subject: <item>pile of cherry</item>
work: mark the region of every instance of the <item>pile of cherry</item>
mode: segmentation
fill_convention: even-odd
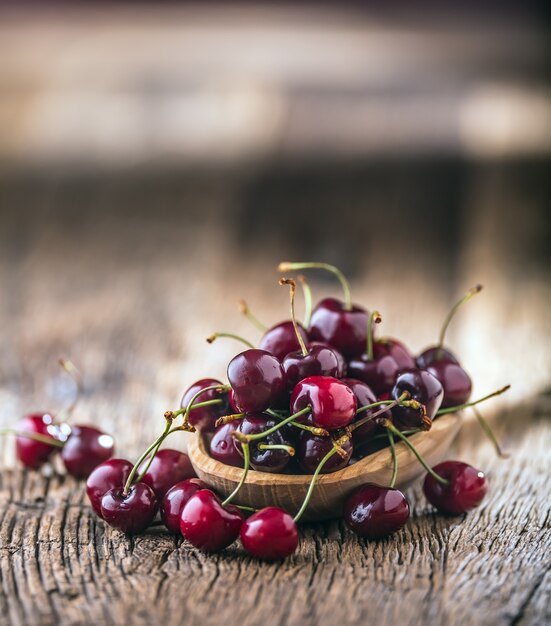
[[[422,490],[430,503],[443,514],[460,515],[479,505],[487,492],[486,475],[466,463],[449,460],[431,468],[417,451],[408,436],[429,429],[438,416],[472,407],[485,432],[490,436],[500,456],[500,448],[476,405],[506,390],[508,386],[471,403],[471,379],[450,350],[444,347],[445,331],[458,308],[482,289],[477,285],[456,303],[446,318],[437,343],[414,358],[400,340],[375,336],[375,325],[381,323],[381,315],[352,304],[348,282],[337,268],[323,263],[282,263],[278,270],[286,272],[317,268],[332,272],[341,282],[345,299],[325,298],[312,308],[311,290],[303,277],[299,276],[305,303],[304,323],[295,321],[295,280],[281,279],[279,284],[290,286],[291,319],[266,329],[242,303],[242,311],[262,333],[258,348],[231,333],[217,333],[209,338],[230,337],[244,342],[249,347],[231,360],[227,370],[229,385],[210,378],[198,380],[184,393],[179,410],[165,412],[165,429],[135,463],[114,457],[113,438],[91,425],[68,425],[67,420],[73,413],[76,401],[65,411],[65,420],[56,420],[49,412],[25,416],[15,429],[17,458],[28,468],[39,469],[58,451],[68,473],[77,478],[87,478],[86,491],[94,512],[108,524],[127,533],[140,533],[154,523],[158,512],[168,531],[182,534],[194,547],[211,552],[226,548],[239,537],[247,553],[262,559],[279,559],[294,553],[298,544],[297,523],[307,508],[318,475],[343,469],[384,441],[389,445],[394,467],[389,485],[365,484],[349,495],[342,509],[347,526],[363,538],[378,539],[402,529],[410,514],[407,497],[395,487],[398,471],[396,444],[401,443],[409,447],[427,471]],[[260,510],[232,504],[251,468],[259,472],[312,474],[310,487],[302,505],[294,516],[278,507],[267,507]],[[177,431],[198,432],[214,460],[244,468],[238,486],[224,499],[197,478],[186,453],[160,447],[169,436]],[[63,367],[79,381],[74,365],[62,360]]]

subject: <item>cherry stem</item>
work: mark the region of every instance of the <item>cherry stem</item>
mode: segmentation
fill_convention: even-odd
[[[304,311],[303,327],[308,328],[310,324],[312,311],[312,294],[311,289],[308,283],[303,275],[299,275],[297,278],[301,285],[303,293],[305,310]]]
[[[475,295],[481,291],[483,287],[480,284],[468,290],[466,294],[459,300],[455,303],[448,313],[440,330],[439,339],[437,346],[439,349],[436,354],[436,358],[439,359],[443,357],[443,348],[445,335],[451,321],[460,307]]]
[[[275,432],[287,424],[288,424],[295,420],[296,418],[306,414],[311,411],[311,407],[308,406],[282,420],[281,422],[263,432],[252,435],[244,435],[237,431],[231,434],[232,436],[242,443],[247,443],[265,438],[267,436]]]
[[[312,433],[313,434],[320,437],[326,437],[330,436],[329,431],[319,427],[315,427],[304,424],[295,421],[291,421],[289,425]],[[265,412],[269,414],[276,419],[281,420],[285,418],[285,415],[281,415],[276,411],[272,409],[267,409]]]
[[[258,511],[258,509],[249,506],[241,505],[236,504],[235,506],[241,510],[249,512],[254,513]]]
[[[246,478],[248,474],[250,463],[250,451],[249,444],[245,442],[242,442],[242,447],[244,462],[244,466],[242,475],[240,480],[238,484],[231,494],[222,502],[222,506],[227,506],[231,501],[238,493],[242,487],[245,482]]]
[[[188,404],[184,413],[183,424],[186,425],[189,423],[189,416],[191,408],[195,400],[201,395],[208,391],[215,390],[220,390],[221,394],[223,392],[223,388],[219,385],[212,385],[203,388],[196,392],[192,397]]]
[[[501,447],[492,429],[487,421],[480,412],[477,407],[473,407],[473,411],[481,427],[486,435],[490,440],[494,447],[498,457],[503,459],[508,458],[510,454],[503,452]]]
[[[371,415],[365,417],[350,425],[349,427],[352,431],[362,426],[366,423],[385,413],[390,409],[400,404],[405,404],[410,396],[409,392],[404,391],[398,399],[391,401],[389,400],[376,402],[370,405],[365,405],[356,411],[356,415],[360,412],[379,406],[383,406],[383,408]]]
[[[246,413],[236,413],[238,414],[233,414],[222,416],[217,419],[215,423],[215,427],[218,427],[229,423],[235,420],[241,419],[245,417]]]
[[[169,411],[165,412],[165,418],[175,418],[180,415],[185,414],[189,407],[190,411],[195,409],[214,405],[218,405],[223,403],[223,399],[213,399],[206,401],[202,402],[191,405],[191,404],[176,411]],[[221,387],[217,387],[215,388],[221,389]]]
[[[33,440],[50,445],[54,447],[62,448],[66,443],[46,435],[42,435],[38,433],[32,433],[24,431],[18,431],[14,429],[4,428],[0,430],[0,435],[14,435],[14,436],[27,438]]]
[[[390,433],[400,438],[413,453],[421,464],[430,475],[443,485],[449,485],[449,481],[438,474],[429,466],[408,438],[395,427],[390,420],[386,420],[384,425]]]
[[[367,357],[369,361],[373,361],[373,325],[382,322],[382,317],[378,311],[373,311],[370,316],[368,321],[367,332]]]
[[[436,415],[438,416],[450,413],[456,412],[465,408],[472,407],[489,399],[496,396],[500,395],[508,390],[512,386],[509,384],[502,388],[487,395],[477,400],[459,405],[442,409],[439,410]]]
[[[318,262],[281,262],[278,267],[278,271],[282,272],[291,271],[299,271],[305,269],[322,269],[333,273],[341,283],[344,295],[344,306],[345,310],[351,310],[352,308],[351,292],[349,283],[343,273],[336,267],[329,264]]]
[[[338,448],[333,447],[323,458],[320,462],[315,471],[310,482],[308,489],[302,504],[299,510],[294,518],[295,523],[297,523],[304,513],[307,508],[313,492],[315,486],[316,480],[324,466],[331,457],[338,452]]]
[[[247,303],[243,298],[239,302],[239,310],[259,331],[263,333],[268,330],[267,326],[260,322],[258,318],[252,313]]]
[[[214,333],[205,339],[211,345],[216,339],[221,337],[234,339],[244,344],[250,348],[250,349],[254,349],[255,347],[252,343],[240,336],[232,333],[222,332]]]
[[[393,469],[390,483],[388,488],[394,488],[396,483],[398,470],[398,463],[396,451],[396,447],[393,433],[389,430],[387,430],[387,433],[390,446],[393,465]]]
[[[287,452],[291,456],[295,456],[295,451],[294,447],[284,444],[267,444],[261,443],[257,445],[258,449],[263,450],[282,450]]]
[[[83,389],[82,377],[78,369],[70,360],[61,358],[57,361],[64,371],[72,378],[76,385],[76,393],[72,402],[61,412],[63,415],[63,421],[67,421],[72,415],[82,395]]]
[[[291,318],[292,322],[298,342],[300,346],[303,356],[308,356],[308,351],[303,338],[299,330],[298,325],[296,321],[295,310],[295,305],[296,283],[293,279],[281,278],[279,281],[279,285],[283,286],[287,284],[290,288],[290,300]]]

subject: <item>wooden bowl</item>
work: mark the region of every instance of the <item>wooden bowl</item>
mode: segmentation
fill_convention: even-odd
[[[320,520],[340,517],[345,498],[357,487],[368,482],[385,485],[390,482],[392,471],[392,461],[390,447],[371,454],[350,466],[336,472],[319,476],[307,510],[304,515],[303,520]],[[302,504],[311,479],[309,475],[274,474],[250,470],[245,483],[233,502],[258,508],[272,505],[279,506],[294,515]],[[194,436],[188,440],[188,454],[198,477],[220,494],[226,496],[237,486],[242,474],[242,469],[226,465],[215,460],[207,454],[202,437]],[[420,453],[431,466],[442,460],[461,426],[461,417],[456,414],[447,414],[435,421],[430,431],[415,434],[409,438]],[[404,444],[397,441],[398,474],[397,485],[401,486],[426,473],[414,455]]]

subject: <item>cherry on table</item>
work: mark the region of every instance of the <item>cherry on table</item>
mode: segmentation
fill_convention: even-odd
[[[446,461],[431,468],[441,477],[449,481],[448,485],[441,484],[430,474],[426,475],[423,485],[423,490],[428,501],[441,512],[450,515],[460,515],[478,506],[484,498],[487,492],[487,481],[484,473],[468,464],[458,461]]]
[[[298,529],[293,517],[285,511],[277,507],[266,507],[253,514],[242,524],[240,535],[241,541],[246,551],[256,558],[272,561],[285,558],[295,552],[298,545]]]
[[[49,444],[45,442],[34,440],[30,437],[16,436],[16,455],[18,460],[26,467],[32,469],[37,469],[46,463],[55,452],[60,450],[57,446]],[[61,439],[61,433],[59,428],[54,422],[54,417],[49,413],[37,413],[28,415],[20,419],[16,427],[17,432],[34,434],[49,438],[57,442]]]
[[[263,438],[249,443],[250,457],[250,465],[255,470],[273,473],[281,473],[288,465],[291,459],[289,452],[283,449],[271,449],[262,447],[266,445],[281,445],[293,447],[294,443],[290,426],[284,426]],[[240,422],[237,429],[244,436],[260,434],[277,425],[278,421],[265,414],[256,413],[245,416]],[[242,444],[234,439],[234,445],[240,455],[242,455]]]
[[[239,426],[240,420],[234,420],[228,423],[220,425],[215,431],[209,443],[209,453],[211,457],[218,461],[227,465],[240,467],[244,466],[242,458],[234,445],[234,440],[232,436]]]
[[[196,399],[195,403],[199,403],[219,399],[223,400],[222,404],[202,407],[190,410],[188,415],[189,423],[199,431],[210,432],[214,431],[216,419],[221,416],[226,414],[229,406],[229,400],[228,393],[221,393],[215,389],[210,389],[203,393]],[[210,378],[206,378],[197,381],[185,391],[181,400],[180,407],[183,408],[187,407],[197,393],[203,389],[217,385],[223,386],[223,383],[216,379]]]
[[[399,375],[390,395],[393,400],[398,400],[405,391],[409,392],[411,399],[416,400],[425,406],[427,416],[423,416],[419,410],[412,407],[402,406],[396,406],[392,408],[392,420],[395,426],[400,430],[415,428],[428,429],[441,405],[443,397],[443,387],[436,377],[424,370],[413,368],[403,372]]]
[[[220,551],[233,543],[238,536],[244,520],[243,514],[237,507],[230,505],[224,507],[217,496],[211,490],[203,489],[194,494],[185,505],[181,513],[180,530],[183,536],[196,548],[209,552]]]
[[[332,437],[319,437],[309,432],[303,432],[300,437],[296,453],[296,458],[299,466],[302,471],[309,474],[313,474],[316,470],[322,460],[329,452],[333,447],[333,441]],[[344,457],[337,453],[333,454],[325,463],[319,473],[331,473],[342,469],[348,465],[353,452],[353,444],[351,439],[347,439],[340,447],[347,455]]]
[[[71,433],[61,452],[61,458],[69,474],[77,478],[87,478],[90,474],[97,466],[111,458],[114,452],[114,442],[113,437],[92,426],[86,425],[76,425],[71,427]]]
[[[165,494],[174,484],[185,479],[196,477],[196,474],[190,461],[188,455],[177,450],[171,449],[163,449],[158,451],[147,471],[142,478],[142,481],[152,488],[158,500],[161,501]],[[143,469],[149,460],[145,459]]]
[[[298,351],[300,348],[292,320],[288,320],[280,323],[267,330],[261,339],[259,344],[259,348],[270,353],[281,361],[285,356],[291,352]],[[306,329],[300,324],[298,324],[300,334],[306,343],[309,338]]]
[[[396,489],[369,483],[360,487],[349,496],[344,507],[344,521],[351,530],[360,536],[370,539],[378,539],[394,533],[403,527],[409,518],[410,513],[408,501],[402,492]]]
[[[150,525],[154,518],[158,507],[157,500],[153,491],[147,484],[140,482],[132,485],[126,495],[122,486],[111,489],[104,494],[101,500],[101,516],[112,527],[129,534],[136,534],[144,531]]]
[[[163,522],[169,531],[179,535],[180,532],[180,524],[182,511],[185,505],[194,494],[203,489],[208,489],[208,485],[198,478],[190,478],[176,483],[165,495],[161,503],[160,512]]]
[[[110,490],[116,488],[123,488],[133,468],[133,464],[126,459],[114,458],[104,462],[96,467],[87,478],[86,485],[86,492],[92,507],[96,514],[101,517],[101,500],[104,494]]]

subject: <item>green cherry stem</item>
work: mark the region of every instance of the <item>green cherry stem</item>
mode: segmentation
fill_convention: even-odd
[[[295,305],[296,283],[293,279],[281,278],[279,281],[279,285],[282,286],[288,285],[290,288],[290,300],[291,318],[295,333],[303,356],[308,356],[308,351],[303,338],[299,330],[298,325],[296,321],[295,310]]]
[[[207,337],[206,341],[211,344],[218,338],[222,337],[227,338],[231,338],[240,342],[246,345],[249,349],[253,349],[256,347],[252,343],[240,336],[232,333],[222,332],[217,332]]]
[[[284,444],[268,444],[260,443],[257,447],[261,450],[282,450],[287,452],[291,456],[295,456],[295,451],[294,447]]]
[[[330,432],[322,428],[318,427],[311,426],[294,421],[291,421],[289,425],[312,433],[313,434],[320,437],[326,437],[330,436]],[[286,415],[281,415],[280,412],[270,409],[264,411],[276,419],[281,420],[287,417]]]
[[[357,410],[356,414],[362,411],[379,406],[383,407],[372,415],[366,416],[350,425],[349,427],[352,431],[362,426],[366,423],[376,418],[385,413],[390,409],[399,404],[405,406],[414,403],[412,408],[417,408],[418,403],[415,401],[409,401],[406,399],[410,397],[410,393],[405,390],[397,400],[390,401],[379,401],[371,405],[367,405]]]
[[[53,447],[57,447],[62,448],[65,444],[65,442],[60,441],[46,435],[42,435],[38,433],[34,433],[22,431],[18,431],[14,429],[8,428],[2,428],[0,431],[0,435],[14,435],[14,436],[27,438],[33,440],[50,445]]]
[[[243,419],[244,418],[246,414],[244,413],[236,413],[238,414],[233,414],[222,416],[217,419],[215,423],[216,428],[222,425],[224,425],[229,423],[235,420]]]
[[[388,419],[383,425],[387,428],[387,431],[400,438],[413,453],[424,468],[430,474],[439,482],[444,485],[449,485],[449,481],[438,474],[430,467],[419,453],[415,447],[406,436],[401,433]]]
[[[166,418],[170,418],[174,419],[180,415],[185,414],[189,407],[190,411],[195,409],[204,407],[209,406],[218,405],[223,403],[223,399],[213,399],[206,401],[202,402],[193,404],[188,404],[188,406],[182,408],[176,411],[166,411],[164,415]]]
[[[436,355],[436,358],[442,358],[444,341],[447,330],[450,323],[459,308],[465,303],[482,290],[482,285],[476,285],[476,286],[468,290],[466,294],[459,300],[455,303],[448,313],[441,328],[437,346],[439,349]]]
[[[393,465],[393,469],[391,478],[389,488],[393,489],[396,483],[398,470],[398,463],[394,436],[391,430],[387,430],[387,432],[391,453]]]
[[[183,424],[186,425],[189,423],[189,416],[191,408],[197,398],[208,391],[215,390],[220,390],[221,394],[224,388],[219,385],[212,385],[203,388],[198,391],[193,395],[186,408],[183,419]]]
[[[378,324],[382,321],[382,317],[378,311],[373,311],[370,316],[368,321],[367,332],[367,347],[366,345],[367,352],[367,357],[369,361],[373,361],[373,325]]]
[[[331,272],[337,277],[341,284],[344,296],[344,306],[345,310],[352,310],[351,290],[348,281],[342,272],[336,267],[327,263],[315,262],[281,262],[278,267],[278,271],[282,272],[291,271],[298,271],[306,269],[322,269]]]
[[[250,464],[250,451],[249,444],[245,442],[242,442],[242,447],[244,462],[244,466],[242,475],[240,480],[238,484],[231,494],[222,502],[222,506],[227,506],[238,493],[242,487],[245,482],[249,470]]]
[[[310,324],[312,311],[312,292],[310,287],[308,283],[303,275],[299,275],[297,279],[301,285],[303,293],[304,301],[304,313],[303,324],[304,328],[308,328]]]
[[[246,301],[242,299],[239,302],[239,310],[259,331],[263,333],[267,331],[268,327],[258,320],[258,319],[251,311]]]
[[[486,420],[480,412],[477,407],[473,407],[473,411],[478,421],[480,426],[493,445],[498,456],[498,457],[503,459],[508,458],[511,454],[503,452],[501,447],[492,429]]]
[[[275,432],[287,424],[289,424],[296,419],[296,418],[306,414],[311,411],[311,407],[308,406],[291,415],[272,427],[263,432],[252,435],[244,435],[238,431],[233,432],[231,437],[233,437],[242,443],[248,443],[252,441],[256,441],[262,439]]]
[[[508,390],[512,386],[509,384],[502,388],[487,395],[477,400],[459,405],[442,409],[441,409],[435,414],[438,416],[450,413],[453,413],[466,408],[472,407],[479,404],[491,398],[502,394]]]

